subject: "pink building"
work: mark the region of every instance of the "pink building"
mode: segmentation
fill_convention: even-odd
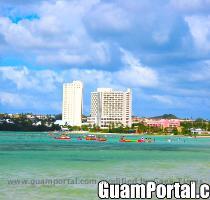
[[[180,125],[180,120],[178,119],[148,119],[149,120],[145,121],[145,124],[148,126],[157,127],[164,128],[175,127],[179,127]]]

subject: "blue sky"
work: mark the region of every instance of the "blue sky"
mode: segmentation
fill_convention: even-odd
[[[99,87],[112,87],[117,89],[132,88],[133,94],[133,114],[141,116],[152,116],[167,113],[173,113],[180,117],[196,117],[210,118],[210,0],[122,0],[44,0],[1,0],[0,5],[0,112],[14,113],[19,112],[50,113],[61,113],[62,83],[77,80],[83,80],[85,89],[84,94],[84,113],[88,115],[90,107],[90,92]]]

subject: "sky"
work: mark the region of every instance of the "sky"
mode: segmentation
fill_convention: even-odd
[[[133,115],[148,117],[169,113],[175,114],[179,117],[196,118],[201,117],[210,119],[210,0],[113,0],[0,0],[0,113],[14,113],[31,112],[35,113],[52,114],[61,113],[62,103],[62,83],[77,80],[82,80],[84,84],[84,114],[90,114],[90,92],[99,87],[111,87],[119,90],[132,89],[133,99]]]

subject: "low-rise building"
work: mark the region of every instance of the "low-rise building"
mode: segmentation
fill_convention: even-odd
[[[35,119],[35,116],[31,114],[27,114],[26,117],[28,119]]]
[[[180,120],[178,119],[148,119],[144,121],[145,125],[153,127],[159,127],[164,129],[165,128],[175,128],[180,127]]]
[[[35,115],[36,118],[41,119],[47,119],[49,117],[46,115]]]
[[[8,117],[13,118],[18,118],[22,115],[18,114],[8,114]]]
[[[193,134],[209,134],[209,132],[200,128],[190,128],[190,132]]]

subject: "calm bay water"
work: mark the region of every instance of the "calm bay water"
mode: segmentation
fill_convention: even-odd
[[[119,143],[119,135],[108,135],[108,142],[77,141],[78,135],[72,135],[72,141],[58,141],[44,133],[5,132],[0,132],[0,200],[15,199],[15,200],[38,199],[49,200],[53,199],[92,200],[98,199],[97,194],[97,185],[93,183],[105,179],[107,180],[118,181],[123,179],[127,181],[137,181],[154,180],[164,182],[173,182],[177,180],[186,181],[193,180],[197,180],[210,183],[210,138],[195,139],[193,138],[183,138],[173,137],[172,142],[168,142],[168,137],[155,137],[155,143]],[[52,181],[55,184],[42,184],[44,180]],[[140,138],[136,136],[129,136],[129,138]]]

